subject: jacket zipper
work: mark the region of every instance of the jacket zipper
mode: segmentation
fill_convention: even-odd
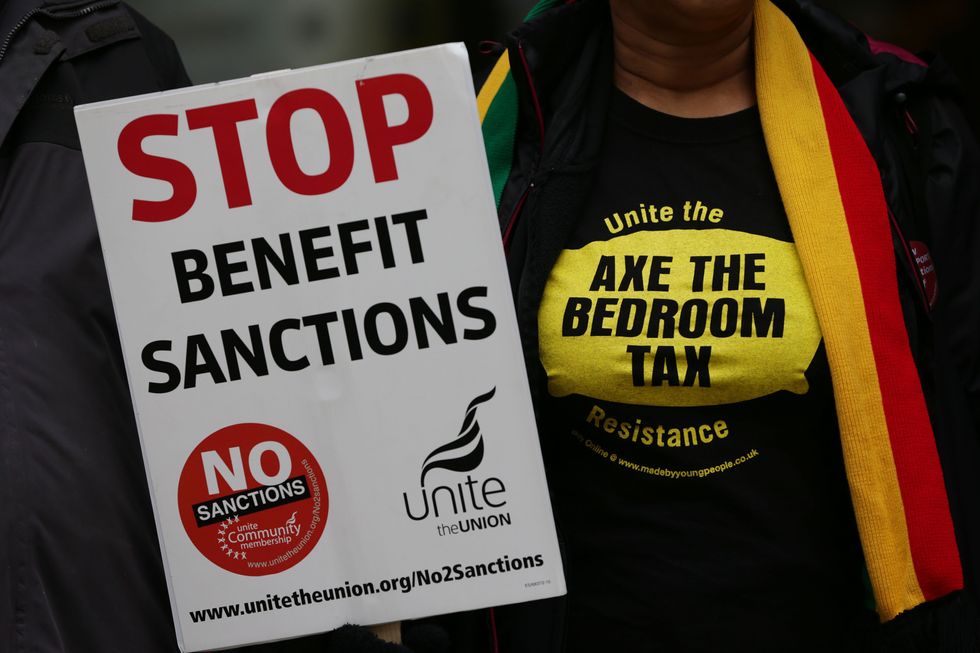
[[[503,235],[503,243],[505,254],[509,253],[509,249],[517,219],[529,194],[531,188],[534,185],[532,181],[524,190],[517,202],[508,221],[507,226]]]
[[[901,248],[905,258],[906,268],[912,279],[912,283],[916,288],[916,293],[927,316],[931,317],[932,311],[926,292],[920,269],[911,250],[910,242],[905,235],[896,215],[889,206],[888,214],[893,234],[901,244]],[[908,159],[900,152],[896,152],[899,162],[899,173],[906,189],[911,189],[905,193],[900,193],[900,198],[905,208],[914,221],[917,211],[917,204],[909,195],[912,191],[912,181],[909,176],[910,172],[905,164]],[[909,110],[905,105],[906,98],[904,93],[899,93],[902,98],[898,112],[894,116],[905,130],[911,140],[910,147],[914,150],[918,150],[917,138],[919,133],[919,128]],[[895,147],[900,149],[906,146],[902,143],[896,143]]]
[[[0,46],[0,62],[2,62],[15,36],[35,15],[40,14],[53,19],[69,19],[81,17],[102,9],[110,7],[118,4],[118,0],[104,0],[74,10],[62,12],[57,12],[41,7],[36,7],[32,9],[19,20],[10,31],[3,42]]]
[[[509,252],[510,244],[519,215],[531,190],[535,185],[534,180],[539,162],[544,150],[544,124],[543,115],[537,93],[524,50],[524,45],[522,41],[517,46],[519,56],[527,79],[538,124],[539,134],[539,150],[538,159],[532,166],[529,182],[515,205],[504,231],[503,242],[505,253]]]
[[[13,27],[0,47],[0,61],[2,61],[16,33],[32,18],[41,11],[41,7],[36,7],[23,16]]]

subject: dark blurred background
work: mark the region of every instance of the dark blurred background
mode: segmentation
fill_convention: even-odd
[[[129,0],[131,4],[167,31],[177,43],[192,79],[197,83],[240,77],[260,72],[311,65],[450,41],[464,41],[471,45],[485,39],[499,39],[520,22],[535,0]],[[961,80],[966,111],[976,131],[980,132],[980,58],[975,44],[980,35],[980,2],[976,0],[819,0],[875,38],[918,52],[940,53]]]

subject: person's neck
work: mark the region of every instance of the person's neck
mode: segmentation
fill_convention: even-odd
[[[614,84],[626,94],[646,106],[671,115],[694,118],[727,115],[755,105],[751,13],[711,32],[684,32],[676,29],[676,24],[662,29],[644,24],[635,16],[618,14],[614,5],[612,18],[614,38]]]

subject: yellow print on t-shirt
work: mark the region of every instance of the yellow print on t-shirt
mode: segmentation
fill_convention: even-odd
[[[719,405],[749,400],[784,389],[802,395],[809,389],[804,375],[820,343],[821,334],[794,244],[763,236],[725,229],[675,229],[663,231],[636,231],[562,252],[551,273],[539,311],[541,359],[548,376],[549,392],[557,397],[575,394],[626,404],[673,406]]]

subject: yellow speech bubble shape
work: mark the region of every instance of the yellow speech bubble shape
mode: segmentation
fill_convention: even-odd
[[[727,404],[764,396],[784,389],[800,395],[809,391],[805,373],[819,345],[821,334],[794,244],[754,234],[724,229],[639,231],[562,252],[549,279],[538,314],[541,360],[547,373],[549,393],[558,397],[576,394],[620,403],[667,406],[697,406]]]

